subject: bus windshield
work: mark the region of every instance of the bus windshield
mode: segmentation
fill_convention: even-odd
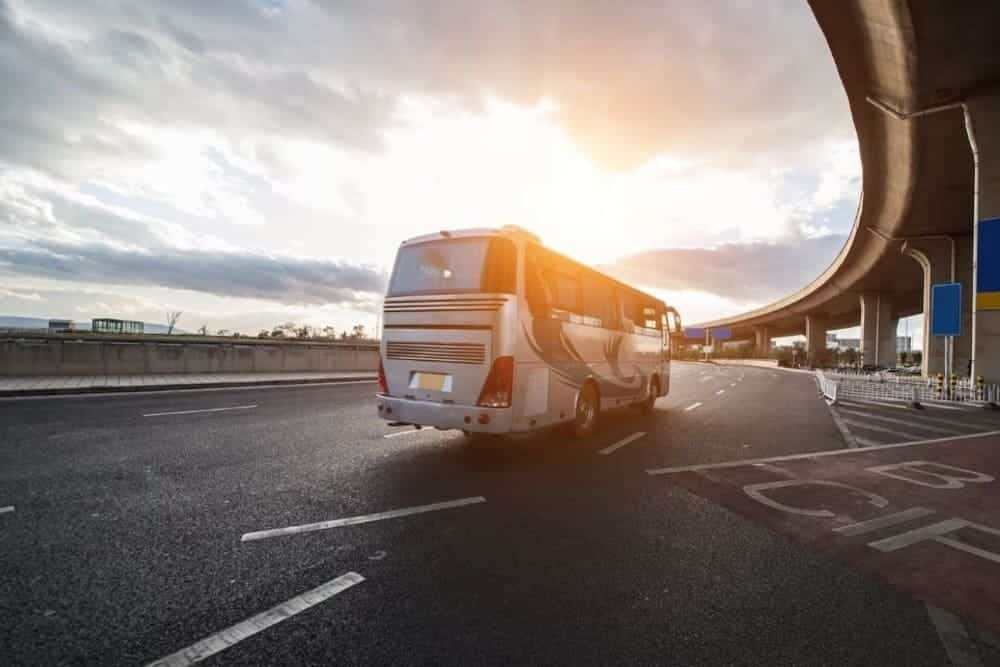
[[[398,253],[388,292],[389,296],[463,292],[497,292],[514,293],[516,283],[515,276],[516,248],[509,239],[494,237],[468,237],[429,241],[401,247]]]

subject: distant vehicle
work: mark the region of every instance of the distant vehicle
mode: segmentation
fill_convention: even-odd
[[[651,413],[657,397],[668,395],[670,384],[670,333],[682,331],[677,311],[653,297],[544,247],[535,235],[514,226],[501,228],[444,231],[407,240],[399,247],[384,306],[377,406],[379,417],[397,423],[492,434],[526,432],[567,423],[580,438],[594,432],[603,410],[631,405]]]

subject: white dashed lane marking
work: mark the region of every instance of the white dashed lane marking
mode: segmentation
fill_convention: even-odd
[[[486,502],[484,497],[478,496],[424,505],[326,521],[282,528],[251,532],[243,535],[240,540],[244,542],[294,534],[316,531],[360,524],[459,507]]]
[[[724,393],[725,393],[726,390],[725,389],[721,389],[716,392],[716,395],[720,395]]]
[[[646,434],[645,432],[637,432],[603,449],[599,450],[599,453],[603,455],[608,455],[629,444],[639,439],[643,438]]]
[[[0,514],[14,512],[15,508],[14,506],[2,506],[4,507],[0,507]]]
[[[354,572],[350,572],[328,582],[215,634],[209,636],[186,648],[147,665],[147,667],[185,667],[199,662],[231,647],[239,642],[265,630],[330,598],[365,580],[363,576]]]
[[[690,411],[695,409],[702,405],[702,403],[701,402],[697,402],[693,404],[685,408],[684,407],[684,411]]]

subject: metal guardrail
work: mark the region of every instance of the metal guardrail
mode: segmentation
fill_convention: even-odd
[[[986,403],[1000,403],[1000,385],[984,383],[981,378],[974,382],[969,378],[953,377],[947,380],[941,375],[931,378],[926,378],[883,373],[859,374],[817,370],[816,376],[819,387],[824,396],[834,401],[840,398],[854,398],[868,400],[893,400],[917,403],[928,401],[940,401]]]

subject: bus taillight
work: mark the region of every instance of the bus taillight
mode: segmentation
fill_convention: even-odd
[[[380,358],[377,374],[378,393],[386,395],[389,393],[385,374],[383,365]]]
[[[477,403],[479,407],[500,408],[510,407],[511,403],[513,380],[514,361],[512,356],[501,356],[494,361],[488,376],[484,384]]]

